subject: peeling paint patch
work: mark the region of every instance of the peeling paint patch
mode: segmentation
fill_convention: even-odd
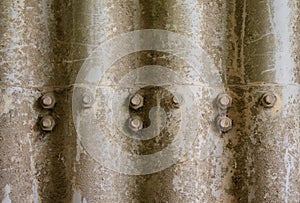
[[[73,203],[81,203],[81,194],[79,192],[75,191],[74,190],[73,197]]]
[[[73,203],[87,203],[87,200],[83,197],[82,197],[81,193],[77,192],[79,191],[74,191],[73,198]]]
[[[293,151],[298,150],[290,143],[292,142],[289,137],[290,136],[286,136],[284,140],[284,143],[286,146],[284,157],[284,162],[286,171],[285,178],[284,190],[283,197],[285,203],[291,202],[290,201],[290,197],[293,185],[292,184],[290,180],[291,180],[293,171],[296,171],[295,164],[297,161],[293,155],[292,156]]]
[[[32,185],[33,197],[34,203],[39,203],[39,199],[38,190],[37,181],[35,178]]]
[[[12,102],[12,98],[7,96],[8,95],[4,95],[1,99],[0,97],[0,116],[5,113],[9,113],[7,112],[10,110]]]
[[[39,199],[38,188],[37,179],[35,178],[33,178],[32,188],[33,198],[33,203],[39,203]],[[33,156],[31,154],[30,159],[30,166],[32,171],[36,170],[35,169],[35,166],[36,164]],[[30,134],[27,134],[28,138],[28,142],[30,146],[30,151],[31,153],[34,152],[30,138]]]
[[[275,58],[276,78],[276,82],[283,84],[292,84],[294,81],[293,74],[293,69],[295,66],[292,55],[293,55],[292,50],[292,43],[291,38],[293,33],[292,31],[291,22],[292,20],[290,14],[292,13],[292,9],[288,3],[288,1],[274,0],[272,4],[273,4],[273,10],[274,10],[272,26],[275,33],[276,33],[277,43]]]
[[[12,202],[9,196],[10,192],[11,192],[10,189],[11,191],[10,185],[7,184],[5,187],[5,191],[4,200],[3,198],[2,203],[11,203]]]

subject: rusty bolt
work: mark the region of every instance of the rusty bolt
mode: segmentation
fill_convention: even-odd
[[[224,109],[226,109],[230,107],[232,103],[232,98],[227,94],[219,94],[217,98],[217,103],[219,108]]]
[[[273,107],[275,104],[277,100],[277,99],[276,95],[271,92],[267,92],[269,93],[265,93],[262,97],[262,103],[264,107],[269,108]]]
[[[52,109],[55,105],[56,101],[55,100],[54,94],[52,93],[46,93],[48,94],[44,94],[41,98],[41,104],[44,109]]]
[[[135,117],[130,119],[129,120],[129,128],[134,131],[137,131],[143,128],[143,122],[141,118],[139,117]]]
[[[175,95],[172,97],[172,101],[173,103],[175,108],[179,108],[179,107],[182,102],[182,98]]]
[[[135,95],[131,97],[130,101],[130,105],[133,109],[137,109],[143,106],[143,97],[139,94],[135,94]]]
[[[178,105],[179,103],[180,105],[180,101],[178,97],[177,96],[173,96],[172,100],[174,104]]]
[[[82,99],[82,104],[84,108],[88,108],[92,107],[92,106],[94,102],[94,97],[91,93],[87,92],[83,94]]]
[[[219,117],[218,120],[218,124],[222,132],[226,132],[230,130],[232,127],[232,120],[229,118],[225,116],[223,117]]]
[[[55,125],[55,121],[53,117],[51,116],[46,116],[42,118],[41,121],[41,127],[43,131],[52,131]]]

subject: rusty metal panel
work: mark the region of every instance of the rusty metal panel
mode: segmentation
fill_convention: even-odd
[[[299,202],[300,196],[299,170],[300,148],[300,106],[299,17],[300,1],[286,0],[262,1],[255,0],[197,1],[167,0],[163,1],[113,0],[62,1],[56,0],[23,0],[17,1],[1,0],[0,5],[0,87],[0,199],[4,202],[232,202]],[[157,153],[164,158],[145,158]],[[130,100],[137,93],[136,105]],[[155,132],[159,132],[156,137],[151,137]],[[175,147],[165,151],[170,146]]]

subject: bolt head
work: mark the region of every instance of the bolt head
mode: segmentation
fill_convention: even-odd
[[[179,104],[180,102],[179,98],[177,96],[173,96],[172,100],[174,104]]]
[[[50,97],[45,97],[45,99],[44,97],[42,101],[43,103],[43,104],[48,106],[52,104],[52,98]]]
[[[130,105],[133,109],[137,109],[142,107],[143,105],[143,98],[140,94],[136,94],[132,96],[130,100]]]
[[[223,116],[225,117],[222,117],[218,118],[218,124],[222,132],[226,132],[230,130],[232,127],[232,120],[230,118]]]
[[[143,122],[141,118],[139,117],[133,117],[135,118],[131,118],[129,121],[129,128],[134,131],[137,131],[143,128]]]
[[[171,105],[175,108],[179,108],[183,101],[182,97],[178,95],[173,95],[172,100],[173,105]]]
[[[55,121],[53,117],[51,116],[46,116],[42,118],[41,121],[41,127],[43,131],[52,131],[55,125]]]
[[[53,93],[48,93],[44,95],[41,98],[41,104],[44,109],[50,109],[54,108],[56,102]]]
[[[87,92],[83,94],[82,97],[82,104],[84,108],[88,108],[92,107],[92,106],[94,102],[94,97],[91,93]]]
[[[262,98],[262,103],[264,107],[269,108],[273,107],[275,104],[277,100],[277,99],[276,95],[271,92],[267,93],[265,93]]]
[[[42,122],[42,126],[46,128],[49,128],[52,124],[51,120],[49,119],[43,119]]]
[[[218,94],[217,101],[218,107],[222,109],[226,109],[230,107],[232,103],[232,98],[227,94],[220,94],[219,96]]]

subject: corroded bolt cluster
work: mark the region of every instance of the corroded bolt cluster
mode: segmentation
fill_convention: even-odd
[[[129,127],[131,130],[136,132],[137,131],[143,128],[143,122],[141,118],[137,116],[135,117],[134,117],[130,119],[129,120]]]
[[[130,99],[130,107],[136,110],[142,107],[144,102],[144,101],[143,97],[139,94],[137,94],[133,95]]]
[[[48,93],[44,94],[41,98],[41,104],[44,109],[50,109],[54,108],[56,101],[53,93]]]
[[[265,93],[262,97],[262,100],[261,100],[264,107],[269,108],[273,107],[275,104],[277,100],[277,98],[275,94],[271,92],[267,92],[269,93]]]
[[[231,107],[232,103],[232,99],[228,94],[224,94],[224,93],[218,95],[216,100],[219,113],[218,117],[217,118],[217,124],[219,128],[222,132],[228,132],[232,127],[232,120],[228,117],[226,116],[228,108]]]
[[[92,107],[92,106],[94,102],[94,95],[93,97],[92,93],[88,92],[85,92],[82,97],[82,104],[84,108],[88,108]]]
[[[141,94],[137,93],[136,93],[129,98],[129,105],[131,109],[137,110],[144,106],[144,98]],[[132,116],[132,117],[128,119],[128,126],[132,131],[136,132],[140,130],[144,127],[142,118],[138,116]],[[182,104],[182,98],[178,96],[173,95],[170,99],[171,102],[173,107],[178,108],[179,108],[179,105]]]
[[[53,92],[49,92],[45,94],[40,98],[40,103],[43,109],[50,110],[54,108],[56,103],[56,100]],[[44,116],[43,116],[40,122],[41,129],[44,131],[52,131],[55,125],[55,120],[52,116],[48,115]]]
[[[44,116],[41,120],[40,125],[41,123],[41,127],[43,131],[52,131],[55,126],[55,121],[53,117],[48,115],[49,116]]]
[[[128,125],[129,123],[129,127],[132,131],[136,132],[141,129],[143,128],[143,122],[141,118],[142,117],[136,116],[134,117],[129,119]],[[140,108],[144,105],[144,97],[139,94],[134,94],[130,99],[130,107],[136,110]]]

